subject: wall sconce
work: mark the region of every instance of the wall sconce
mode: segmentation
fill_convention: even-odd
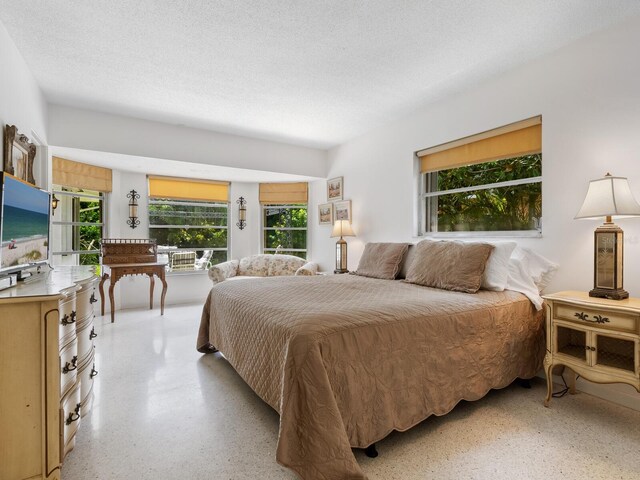
[[[59,199],[55,196],[55,193],[54,193],[51,199],[51,203],[52,215],[55,215],[55,211],[57,208],[59,203]]]
[[[129,208],[129,218],[126,223],[134,230],[140,223],[138,219],[138,204],[137,200],[141,197],[140,196],[133,188],[126,196],[130,199],[128,204]]]
[[[244,229],[246,225],[246,201],[242,196],[235,202],[239,205],[238,212],[238,221],[236,224],[240,230]]]

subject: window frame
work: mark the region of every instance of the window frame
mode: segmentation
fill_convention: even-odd
[[[52,185],[52,195],[65,196],[79,199],[82,198],[92,198],[100,201],[100,214],[101,222],[95,223],[91,222],[65,221],[54,220],[54,214],[51,215],[51,226],[71,227],[72,250],[63,250],[57,251],[53,249],[53,245],[51,245],[51,255],[52,263],[57,264],[54,260],[54,256],[58,256],[62,257],[70,255],[77,255],[78,265],[82,265],[79,261],[81,255],[87,255],[98,254],[98,262],[94,265],[99,265],[100,248],[92,250],[78,250],[72,245],[80,241],[72,227],[91,226],[100,226],[102,233],[101,238],[108,238],[107,228],[108,224],[108,193],[98,191],[96,195],[92,193],[69,191],[64,188],[77,188],[75,187],[69,187],[62,185]],[[49,237],[53,238],[53,231]]]
[[[229,260],[232,230],[229,226],[230,218],[230,206],[229,202],[212,201],[210,202],[200,200],[196,201],[173,199],[163,199],[147,196],[148,205],[147,212],[149,238],[153,238],[152,233],[152,229],[203,229],[226,230],[227,234],[226,238],[227,244],[225,248],[219,247],[177,247],[167,251],[170,252],[180,252],[187,251],[208,250],[216,252],[221,251],[226,252],[226,261]],[[214,207],[225,207],[227,210],[227,226],[190,225],[155,225],[151,223],[152,212],[150,207],[155,204],[160,205],[176,205],[191,206]],[[167,270],[167,274],[175,275],[194,274],[207,273],[207,268],[199,270]],[[159,250],[158,253],[165,253],[165,250]]]
[[[437,203],[432,204],[430,210],[427,206],[429,198],[435,198],[441,195],[474,191],[537,183],[541,183],[541,196],[542,192],[543,175],[501,182],[496,182],[441,191],[432,190],[437,183],[437,177],[438,171],[428,172],[420,172],[420,165],[421,161],[416,152],[415,159],[415,173],[417,177],[417,236],[438,238],[453,237],[483,237],[487,238],[498,237],[507,237],[536,238],[542,237],[542,216],[539,228],[534,230],[523,230],[493,231],[489,230],[461,231],[430,231],[433,212],[437,207]],[[508,160],[514,156],[491,161]],[[459,166],[450,169],[460,168]]]
[[[309,243],[309,212],[308,203],[303,204],[261,204],[261,228],[260,251],[263,254],[274,254],[278,253],[278,248],[266,248],[265,243],[265,235],[266,231],[271,230],[298,231],[306,230],[305,241],[307,248],[303,249],[288,248],[280,250],[286,252],[305,252],[305,256],[304,260],[308,260],[310,254]],[[296,209],[305,208],[307,212],[307,223],[306,227],[288,227],[280,228],[266,227],[266,208],[279,208]]]

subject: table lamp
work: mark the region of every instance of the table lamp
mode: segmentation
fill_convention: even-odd
[[[333,272],[337,274],[348,273],[347,264],[347,244],[343,237],[348,236],[355,236],[355,235],[348,220],[336,220],[334,224],[331,236],[332,238],[336,237],[340,237],[336,244],[336,268]]]
[[[589,296],[621,300],[629,297],[629,293],[623,289],[623,230],[612,222],[612,217],[623,218],[623,217],[640,216],[640,206],[635,199],[625,177],[615,177],[607,173],[605,177],[591,181],[584,202],[575,219],[596,219],[605,216],[605,223],[596,229],[594,235],[594,288],[589,292]]]

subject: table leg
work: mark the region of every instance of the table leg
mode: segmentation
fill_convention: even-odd
[[[544,368],[546,376],[547,384],[547,395],[544,401],[544,406],[549,407],[550,402],[552,398],[553,388],[553,365],[551,359],[550,353],[547,353],[544,359]]]
[[[575,372],[571,369],[568,366],[565,370],[565,372],[568,376],[567,385],[569,389],[569,393],[573,395],[576,394],[576,386],[577,376]]]
[[[99,284],[99,291],[101,299],[101,315],[104,316],[105,310],[105,304],[104,285],[105,281],[109,278],[109,274],[108,273],[104,273],[101,278],[101,280]]]
[[[165,314],[164,313],[164,306],[167,289],[167,283],[165,279],[165,274],[164,267],[163,265],[161,274],[159,276],[163,286],[161,297],[161,315]]]
[[[115,308],[114,297],[114,291],[115,283],[112,278],[110,284],[109,291],[109,295],[111,311],[111,323],[114,323]]]
[[[153,308],[153,297],[155,281],[154,276],[153,274],[149,274],[150,284],[150,310],[154,309]]]

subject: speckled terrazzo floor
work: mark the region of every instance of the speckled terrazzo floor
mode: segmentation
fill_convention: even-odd
[[[217,355],[201,356],[194,348],[201,306],[169,306],[162,318],[158,311],[134,310],[117,312],[115,325],[110,324],[108,318],[97,317],[96,361],[99,372],[94,388],[95,400],[92,412],[82,419],[75,449],[68,456],[62,470],[63,480],[224,479],[296,479],[295,475],[274,462],[279,422],[277,414],[254,394],[223,358]],[[478,402],[462,403],[445,417],[433,417],[407,432],[394,433],[378,444],[379,457],[371,460],[356,450],[356,457],[371,480],[456,479],[640,479],[640,413],[584,394],[554,399],[549,410],[541,405],[546,389],[538,378],[530,391],[516,386],[493,392]]]

